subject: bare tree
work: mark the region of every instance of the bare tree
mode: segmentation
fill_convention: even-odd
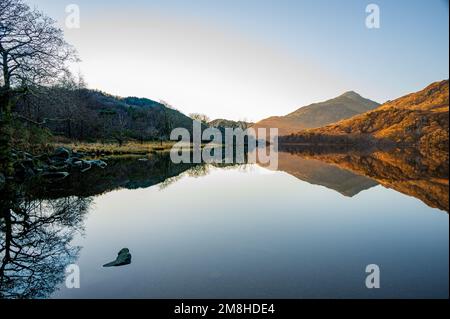
[[[189,116],[190,117],[193,119],[205,124],[209,123],[211,121],[210,119],[207,115],[199,113],[190,113]]]
[[[159,130],[160,134],[160,144],[162,147],[163,141],[164,139],[168,139],[174,126],[173,118],[171,114],[170,113],[170,109],[168,108],[163,108],[162,111],[162,117],[160,121],[159,120],[160,126]]]
[[[122,146],[125,140],[125,132],[127,125],[127,118],[125,113],[119,112],[118,112],[116,118],[117,116],[117,119],[114,132],[114,137],[117,141],[119,144],[119,146]]]
[[[50,83],[57,78],[66,68],[66,63],[70,60],[76,60],[77,58],[75,51],[64,39],[62,30],[57,27],[55,21],[36,9],[32,9],[21,0],[0,0],[0,55],[1,59],[0,63],[2,70],[2,84],[4,88],[9,88],[15,85],[22,85],[26,83],[39,84]]]
[[[36,9],[32,9],[21,0],[0,0],[0,69],[1,73],[0,82],[0,131],[1,139],[0,160],[4,158],[9,150],[9,129],[12,109],[14,105],[13,98],[30,86],[50,84],[66,70],[67,62],[77,60],[76,52],[64,39],[62,30],[57,27],[55,21]]]
[[[166,108],[174,110],[177,110],[177,108],[176,108],[171,104],[164,100],[159,100],[159,103],[166,107]]]

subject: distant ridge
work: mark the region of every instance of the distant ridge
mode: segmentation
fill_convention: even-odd
[[[317,103],[302,107],[293,112],[283,116],[276,116],[265,119],[256,123],[253,128],[278,128],[279,134],[281,136],[297,132],[304,129],[315,128],[321,127],[377,108],[381,104],[365,98],[353,91],[349,91],[337,97],[323,102]]]

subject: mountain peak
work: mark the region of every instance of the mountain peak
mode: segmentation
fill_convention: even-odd
[[[261,127],[270,128],[278,128],[279,136],[288,135],[297,132],[303,129],[317,128],[346,119],[354,116],[377,108],[379,104],[368,99],[364,98],[354,91],[349,91],[338,97],[325,101],[304,106],[282,117],[273,117],[265,119],[257,123],[252,127],[257,128]]]
[[[354,91],[348,91],[346,92],[341,95],[342,97],[357,98],[361,98],[361,95],[357,93]]]

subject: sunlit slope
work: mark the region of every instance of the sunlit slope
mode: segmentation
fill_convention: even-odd
[[[337,97],[323,102],[317,103],[302,107],[291,113],[285,116],[273,116],[256,123],[253,128],[278,128],[280,136],[287,135],[303,129],[316,128],[324,126],[374,109],[380,105],[375,102],[365,98],[354,92],[350,91],[343,94]]]
[[[324,142],[343,141],[358,142],[358,140],[392,142],[398,144],[414,145],[424,149],[448,149],[449,119],[449,84],[448,79],[440,82],[436,82],[419,91],[388,102],[376,109],[354,117],[321,128],[301,131],[291,136],[285,141],[294,142]]]

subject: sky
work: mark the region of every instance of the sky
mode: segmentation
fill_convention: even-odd
[[[73,68],[83,74],[89,87],[120,96],[136,96],[166,101],[184,113],[203,113],[212,118],[257,121],[270,116],[287,114],[302,106],[332,98],[350,90],[381,103],[421,89],[429,84],[449,77],[449,3],[445,0],[242,0],[24,0],[56,19],[65,32],[66,40],[76,47],[82,61]],[[371,3],[377,4],[380,9],[380,28],[366,28],[366,6]],[[65,7],[70,4],[77,4],[80,10],[80,28],[67,28]]]

